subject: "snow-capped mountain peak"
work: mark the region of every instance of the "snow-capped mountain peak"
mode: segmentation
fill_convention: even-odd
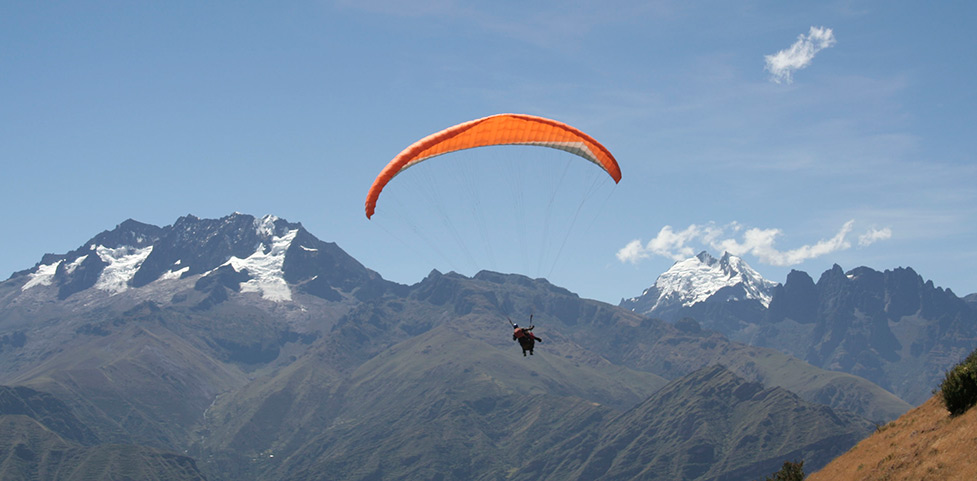
[[[649,313],[666,308],[679,307],[688,307],[702,302],[711,301],[757,300],[766,308],[772,299],[772,292],[777,283],[765,279],[739,257],[726,253],[719,259],[704,251],[695,256],[678,262],[658,277],[654,285],[643,292],[641,296],[624,300],[621,305],[643,313]]]

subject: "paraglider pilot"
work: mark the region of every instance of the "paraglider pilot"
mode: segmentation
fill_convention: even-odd
[[[536,341],[542,342],[542,339],[537,337],[532,331],[534,328],[533,324],[527,328],[520,327],[516,324],[512,324],[513,330],[513,340],[518,341],[525,357],[528,350],[529,355],[533,355],[534,345]]]

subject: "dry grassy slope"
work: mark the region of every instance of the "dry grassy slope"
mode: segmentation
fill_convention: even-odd
[[[977,449],[977,409],[972,409],[960,416],[951,418],[938,396],[934,396],[925,403],[886,425],[817,472],[810,475],[806,481],[870,481],[874,480],[901,481],[953,480],[966,481],[977,480],[977,458],[974,454]]]

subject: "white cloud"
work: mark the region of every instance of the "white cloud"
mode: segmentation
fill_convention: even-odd
[[[765,55],[766,68],[771,74],[771,80],[777,83],[785,82],[789,84],[793,81],[792,75],[793,71],[807,67],[818,52],[835,44],[836,42],[832,29],[823,27],[812,27],[807,35],[801,34],[793,45],[772,55]]]
[[[778,266],[789,266],[799,264],[807,260],[819,257],[836,251],[848,249],[851,245],[846,239],[847,234],[851,231],[854,221],[847,221],[831,239],[821,240],[816,243],[785,251],[779,251],[774,246],[775,238],[781,234],[780,229],[749,229],[744,235],[744,240],[742,244],[729,240],[724,241],[721,245],[725,250],[735,255],[753,254],[763,263]]]
[[[635,239],[628,243],[625,247],[620,249],[616,254],[616,256],[620,262],[628,262],[635,264],[641,260],[651,257],[650,253],[646,252],[639,239]]]
[[[890,239],[892,235],[892,232],[890,228],[877,229],[873,228],[859,237],[858,242],[859,246],[868,246],[878,241]]]
[[[633,240],[626,246],[618,251],[616,255],[621,262],[628,262],[635,264],[641,260],[656,256],[661,256],[679,260],[692,256],[695,252],[691,247],[686,245],[691,241],[702,236],[702,227],[691,225],[683,231],[675,232],[672,227],[666,225],[659,232],[657,236],[644,245],[638,240]]]
[[[780,250],[775,246],[776,240],[784,233],[778,228],[745,228],[736,222],[721,226],[711,223],[704,225],[691,225],[678,233],[670,226],[663,227],[656,237],[644,244],[639,240],[633,240],[615,254],[621,262],[628,262],[635,264],[642,260],[658,256],[679,260],[689,257],[700,249],[711,249],[739,256],[752,255],[761,263],[778,266],[791,266],[838,251],[849,249],[852,245],[848,238],[854,227],[855,220],[848,220],[832,237],[810,244],[787,250]],[[858,237],[859,246],[866,246],[880,240],[885,240],[891,237],[891,229],[887,228],[878,229],[873,228]]]

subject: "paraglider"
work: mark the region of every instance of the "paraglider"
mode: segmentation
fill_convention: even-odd
[[[538,116],[511,113],[493,115],[461,123],[426,136],[401,151],[381,170],[370,187],[365,202],[365,213],[368,220],[374,215],[380,195],[388,184],[397,176],[409,168],[434,157],[474,148],[507,145],[521,145],[546,147],[566,152],[593,163],[611,178],[616,185],[622,178],[621,170],[615,158],[606,147],[589,135],[578,129],[562,122]],[[536,342],[543,341],[532,332],[535,326],[521,327],[509,321],[513,329],[512,340],[518,341],[524,356],[533,355]],[[590,192],[581,192],[580,206],[566,217],[569,224],[561,243],[554,247],[554,266],[585,200],[594,190],[592,185]],[[432,216],[449,224],[447,231],[457,236],[458,230],[441,211]],[[556,179],[559,187],[568,168],[561,173],[544,170],[543,177]],[[549,230],[548,219],[542,219],[540,228],[544,241]],[[408,201],[424,197],[425,192],[411,191]],[[428,231],[411,225],[409,231],[421,233],[424,238]],[[484,230],[486,223],[476,222],[474,230]],[[517,160],[530,166],[531,155]],[[574,157],[567,156],[567,167],[577,162]],[[441,192],[440,185],[433,185],[430,192]],[[531,178],[518,173],[511,177],[515,179]],[[606,181],[606,177],[598,172],[594,178]],[[526,210],[520,204],[516,211],[523,214]],[[463,199],[476,198],[465,191]],[[506,197],[492,192],[492,199]],[[547,209],[556,197],[555,193],[550,197]],[[475,213],[469,218],[480,219],[479,214]],[[468,254],[468,249],[463,245],[461,250]],[[476,176],[477,184],[484,178]],[[575,197],[578,191],[570,189]],[[540,256],[540,267],[544,259]],[[482,231],[483,239],[488,237]],[[584,164],[584,170],[590,169]]]
[[[519,342],[524,358],[528,354],[533,356],[533,353],[535,342],[542,342],[543,340],[535,335],[532,331],[536,326],[531,325],[527,328],[521,327],[510,320],[509,321],[513,329],[512,339]],[[532,315],[530,315],[530,323],[532,320]]]
[[[542,342],[542,339],[536,336],[531,330],[536,326],[531,326],[527,328],[521,328],[516,325],[513,334],[513,339],[518,341],[525,357],[528,350],[529,355],[533,355],[533,353],[535,342]]]
[[[376,178],[369,190],[365,204],[367,219],[373,216],[380,193],[393,178],[408,168],[433,157],[470,148],[500,145],[533,145],[563,150],[588,160],[602,169],[617,183],[621,178],[621,171],[615,159],[608,149],[587,134],[562,122],[542,117],[520,114],[499,114],[462,123],[427,136],[406,148],[390,161]]]

